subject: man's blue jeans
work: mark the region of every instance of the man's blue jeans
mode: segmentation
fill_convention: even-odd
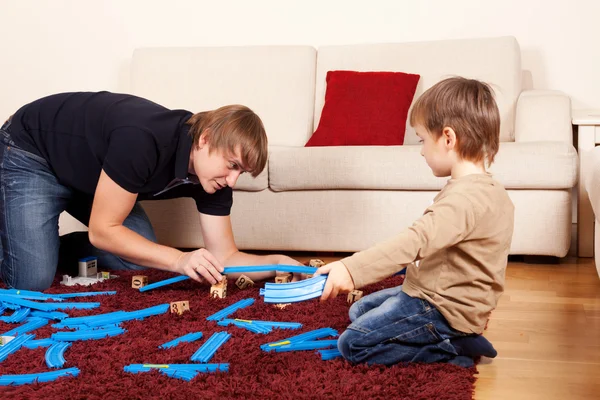
[[[361,363],[391,365],[401,362],[422,362],[426,363],[450,361],[457,357],[457,352],[448,339],[455,337],[466,336],[466,334],[452,328],[438,310],[427,301],[409,296],[402,291],[402,285],[373,293],[361,299],[352,305],[349,312],[351,323],[347,330],[343,332],[338,341],[338,347],[344,358],[354,363]]]
[[[31,290],[44,290],[51,286],[60,260],[61,268],[77,271],[77,259],[89,256],[98,256],[98,266],[102,269],[142,269],[144,268],[93,247],[89,242],[87,232],[78,232],[60,237],[58,231],[58,222],[61,212],[66,211],[85,225],[89,223],[92,201],[91,196],[85,195],[61,184],[53,173],[45,159],[36,155],[16,147],[10,135],[10,120],[0,128],[0,231],[2,261],[0,265],[0,277],[8,287]],[[141,205],[136,204],[123,225],[152,241],[157,242],[150,222]]]

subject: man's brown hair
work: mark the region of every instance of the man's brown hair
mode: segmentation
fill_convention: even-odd
[[[445,127],[451,128],[455,131],[457,140],[457,152],[461,158],[472,162],[487,161],[488,165],[492,164],[499,147],[500,125],[500,114],[491,87],[487,84],[477,80],[460,77],[452,77],[439,82],[423,93],[414,104],[410,116],[411,127],[417,124],[423,125],[437,140],[441,136]]]
[[[255,177],[259,175],[265,167],[268,156],[268,144],[265,129],[261,120],[251,109],[242,105],[227,105],[214,110],[194,114],[186,123],[191,126],[189,132],[193,139],[193,145],[198,146],[200,137],[204,132],[206,140],[210,147],[210,151],[215,150],[223,151],[227,154],[234,154],[239,146],[242,165],[240,167],[248,171]]]

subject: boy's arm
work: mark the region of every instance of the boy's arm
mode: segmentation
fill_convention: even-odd
[[[471,202],[468,198],[460,194],[448,194],[426,209],[424,215],[398,235],[390,239],[342,260],[349,272],[354,282],[354,287],[359,288],[382,280],[401,270],[405,265],[428,256],[462,241],[472,230],[475,224],[475,211]]]

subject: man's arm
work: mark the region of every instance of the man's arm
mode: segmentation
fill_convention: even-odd
[[[217,216],[200,213],[200,217],[201,229],[206,249],[212,254],[224,265],[236,266],[259,265],[275,264],[300,265],[300,263],[293,259],[284,255],[276,254],[266,255],[262,256],[250,254],[239,251],[235,243],[230,216]],[[276,273],[274,272],[267,272],[247,274],[250,278],[260,280],[274,277]],[[234,278],[241,274],[229,274]]]

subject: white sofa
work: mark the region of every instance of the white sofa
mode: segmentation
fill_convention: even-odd
[[[211,47],[179,48],[142,48],[134,51],[131,68],[131,92],[172,108],[184,108],[194,112],[233,103],[249,105],[263,119],[269,139],[270,156],[267,169],[257,178],[243,176],[236,187],[232,215],[236,243],[240,249],[311,251],[358,251],[395,234],[418,218],[447,180],[435,178],[420,155],[415,132],[407,123],[405,145],[384,147],[303,147],[318,125],[326,91],[325,77],[328,70],[395,71],[415,73],[421,76],[414,99],[442,78],[457,75],[480,79],[494,85],[502,118],[500,150],[492,170],[498,180],[505,185],[516,208],[512,254],[566,256],[571,238],[571,194],[577,178],[577,155],[572,143],[570,99],[559,91],[523,90],[519,44],[511,37],[425,42],[312,47],[305,46]],[[161,243],[184,248],[197,248],[203,245],[196,209],[191,199],[144,203]]]

